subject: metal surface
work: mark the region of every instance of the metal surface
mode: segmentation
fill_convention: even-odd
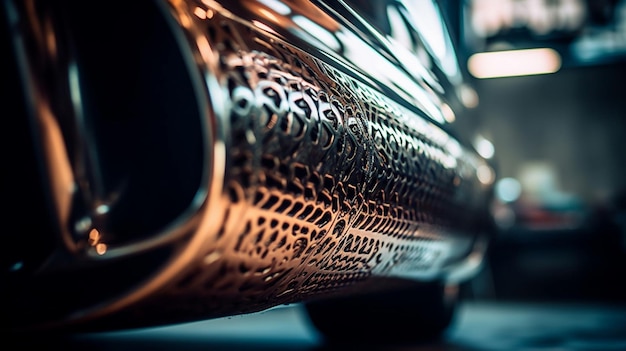
[[[55,52],[21,49],[28,59],[24,69],[30,76],[30,97],[34,102],[33,117],[43,144],[41,149],[56,219],[62,259],[50,259],[48,265],[63,276],[63,282],[79,288],[82,282],[73,280],[74,270],[86,275],[95,266],[103,272],[92,288],[116,286],[109,295],[47,313],[37,311],[37,293],[23,322],[83,322],[103,316],[104,324],[127,325],[157,324],[255,311],[282,304],[347,291],[380,276],[423,280],[468,278],[480,264],[483,247],[482,234],[490,185],[481,183],[476,172],[490,166],[451,134],[443,119],[443,106],[454,105],[455,85],[438,71],[415,66],[407,73],[405,62],[394,55],[393,45],[371,29],[365,34],[347,25],[367,22],[341,3],[315,5],[307,0],[279,3],[290,11],[283,14],[261,2],[251,1],[223,4],[209,0],[156,3],[181,53],[195,94],[203,147],[201,173],[195,175],[195,193],[178,202],[188,204],[162,226],[129,236],[117,231],[107,209],[123,205],[125,188],[106,188],[107,169],[95,166],[106,150],[88,127],[91,119],[84,98],[90,93],[77,58],[58,59]],[[59,25],[53,6],[31,1],[23,8],[6,0],[5,4],[16,16],[14,22],[34,26]],[[124,259],[145,268],[131,284],[110,281],[125,271]],[[68,74],[50,83],[34,75],[42,61]],[[302,26],[322,28],[339,44],[333,48]],[[34,28],[14,36],[15,42],[29,44]],[[38,276],[16,279],[20,291],[37,286],[27,281]],[[51,93],[67,83],[67,94],[54,101]],[[21,11],[30,7],[43,9],[37,17]],[[155,258],[150,254],[165,247],[167,252]],[[66,35],[59,31],[43,31],[52,37]],[[67,119],[76,130],[67,134]],[[66,116],[59,105],[71,105]],[[9,316],[21,313],[9,308]],[[77,293],[66,292],[70,301]],[[136,24],[144,23],[138,12]],[[186,120],[197,115],[179,115]]]

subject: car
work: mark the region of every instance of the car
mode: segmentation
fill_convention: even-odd
[[[16,332],[113,330],[164,325],[250,313],[293,304],[304,304],[313,325],[331,341],[409,340],[440,335],[451,323],[460,285],[479,273],[492,231],[489,207],[496,173],[494,164],[473,146],[471,85],[465,77],[450,31],[445,1],[249,0],[230,1],[140,0],[120,4],[99,4],[68,0],[9,0],[2,2],[4,119],[2,156],[6,166],[2,183],[2,227],[0,303],[4,331]]]

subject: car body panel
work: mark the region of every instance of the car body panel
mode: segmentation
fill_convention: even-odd
[[[478,270],[485,247],[487,212],[492,182],[479,179],[477,171],[494,168],[458,136],[443,114],[453,106],[461,116],[459,94],[460,78],[444,74],[434,57],[422,62],[399,48],[346,3],[339,1],[171,1],[145,1],[88,15],[88,6],[70,1],[4,1],[12,40],[21,71],[34,143],[43,174],[44,200],[49,204],[54,242],[31,271],[15,267],[2,277],[8,297],[1,306],[16,328],[44,328],[62,326],[126,327],[163,324],[258,311],[278,305],[343,294],[375,284],[377,278],[456,281],[469,278]]]

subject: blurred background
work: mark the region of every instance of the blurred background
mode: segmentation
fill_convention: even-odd
[[[626,0],[463,0],[447,1],[454,37],[459,42],[461,62],[474,86],[478,98],[471,113],[483,140],[498,169],[498,178],[493,212],[498,233],[490,250],[487,267],[472,286],[471,293],[476,297],[504,300],[549,300],[626,302],[626,284],[621,283],[626,275],[626,54]]]

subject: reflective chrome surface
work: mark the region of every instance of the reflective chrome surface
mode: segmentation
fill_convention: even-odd
[[[120,54],[101,61],[80,51],[95,38],[68,33],[67,26],[89,32],[89,20],[55,6],[66,2],[27,1],[22,4],[4,1],[17,53],[26,57],[22,68],[42,163],[55,221],[58,246],[37,275],[7,273],[7,280],[18,287],[7,288],[15,300],[26,290],[32,299],[4,309],[22,325],[94,321],[95,325],[127,326],[157,324],[244,313],[373,285],[378,277],[465,280],[479,268],[485,246],[484,233],[493,168],[452,132],[450,115],[461,115],[461,77],[447,62],[452,52],[437,52],[417,41],[422,57],[379,32],[343,1],[176,1],[145,1],[145,13],[140,5],[108,11],[94,23],[115,23],[117,13],[131,26],[100,39],[99,46],[110,40],[120,40],[106,47]],[[132,119],[149,111],[130,103],[119,117],[99,112],[125,96],[103,93],[97,83],[108,89],[112,81],[95,73],[99,63],[124,62],[123,49],[146,46],[140,37],[124,43],[122,34],[133,35],[135,25],[148,35],[167,33],[169,46],[154,44],[131,69],[128,82],[151,93],[159,81],[140,74],[146,62],[176,53],[177,77],[166,76],[171,66],[150,66],[160,78],[185,77],[164,96],[155,93],[144,100],[148,105],[162,101],[147,119]],[[54,291],[68,300],[58,308],[38,308],[56,300],[31,291],[58,279],[65,286]],[[79,296],[80,278],[96,271],[101,275],[92,282],[93,297]],[[111,141],[127,134],[134,134],[117,150]],[[179,113],[164,110],[175,102],[184,102]],[[171,94],[184,87],[184,97],[170,101]],[[137,269],[132,278],[115,280],[130,269]],[[95,104],[98,93],[116,98]]]

